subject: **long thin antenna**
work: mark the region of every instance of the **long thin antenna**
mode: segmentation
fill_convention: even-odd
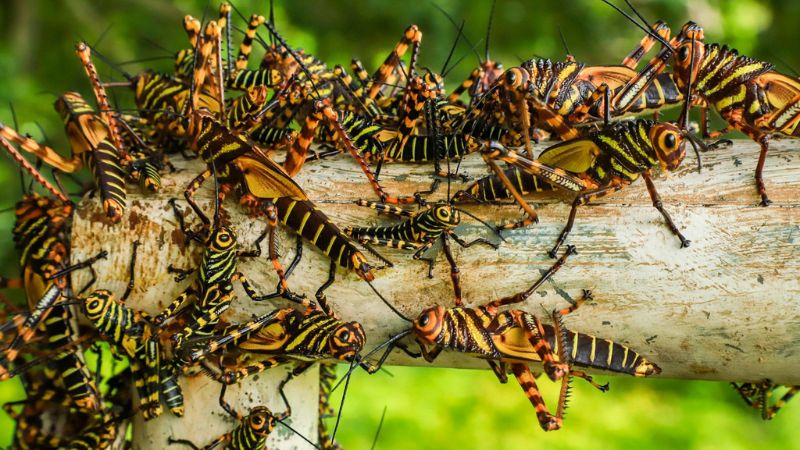
[[[91,50],[91,54],[98,57],[102,61],[106,64],[120,73],[129,81],[134,81],[135,77],[124,70],[117,64],[112,61],[101,53],[95,48],[91,45],[87,43],[87,47]]]
[[[463,19],[458,29],[458,32],[456,38],[440,71],[440,75],[441,74],[445,73],[448,65],[453,55],[459,41],[465,22]]]
[[[684,107],[682,113],[683,118],[681,126],[685,132],[691,134],[689,130],[689,120],[691,101],[692,83],[694,76],[693,72],[694,72],[695,43],[696,41],[693,36],[691,43],[691,50],[689,70],[689,78],[686,86]],[[689,140],[695,152],[697,159],[698,172],[702,172],[702,161],[700,151],[693,138],[689,136]]]
[[[310,72],[302,61],[300,57],[296,54],[294,50],[290,48],[288,44],[278,33],[275,29],[273,25],[266,21],[264,24],[270,32],[286,50],[295,60],[298,64],[302,71],[305,73],[315,92],[319,101],[323,98],[317,89],[316,85]]]
[[[374,348],[366,355],[360,358],[360,362],[366,360],[378,351],[388,346],[386,353],[381,357],[381,361],[384,361],[389,352],[394,348],[396,342],[409,335],[413,332],[412,327],[398,334],[389,338],[389,339]],[[350,369],[333,387],[330,391],[332,394],[338,387],[351,372],[355,370],[357,366]]]
[[[450,22],[454,27],[458,28],[458,25],[449,13],[437,4],[431,1],[432,6],[433,6],[443,14]],[[474,46],[466,35],[462,34],[461,35],[464,39],[471,48],[477,58],[479,65],[483,63],[480,55],[477,51],[477,47],[478,43],[477,42]]]
[[[562,44],[563,47],[568,57],[572,55],[567,44],[567,42],[564,34],[563,31],[559,25],[558,30]]]
[[[335,424],[334,429],[331,436],[331,443],[335,442],[335,437],[339,426],[345,400],[349,386],[350,381],[352,374],[352,370],[357,364],[357,359],[353,358],[350,365],[350,369],[347,375],[344,389],[340,403]]]
[[[610,6],[625,17],[630,21],[636,26],[649,35],[668,48],[672,48],[670,43],[668,42],[662,37],[653,31],[649,26],[642,26],[638,21],[634,19],[627,13],[615,5],[611,3],[607,0],[600,0]]]
[[[275,27],[274,10],[274,2],[275,1],[271,0],[269,2],[269,22],[273,27],[274,28]],[[271,45],[275,46],[274,45],[274,37],[270,35],[270,39]]]
[[[380,419],[379,424],[374,437],[373,442],[371,446],[371,450],[374,450],[376,446],[383,425],[387,410],[388,407],[385,405]]]
[[[496,0],[493,0],[491,6],[485,41],[485,61],[489,61],[489,56],[490,40],[493,22],[494,11],[495,11]]]
[[[321,450],[320,447],[313,442],[309,440],[309,439],[292,427],[286,422],[277,418],[275,418],[275,420],[288,429],[299,436],[305,441],[310,444],[313,448],[320,450]]]
[[[380,293],[374,286],[371,282],[367,281],[367,283],[370,287],[375,293],[389,308],[391,310],[397,315],[405,321],[412,322],[412,320],[408,318],[404,315],[398,310],[384,297]]]

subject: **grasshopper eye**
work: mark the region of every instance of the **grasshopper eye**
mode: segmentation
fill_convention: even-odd
[[[513,71],[507,71],[505,75],[507,83],[514,85],[516,81],[516,73]]]
[[[676,143],[676,138],[674,134],[670,133],[665,136],[664,140],[664,144],[667,148],[671,149],[675,147]]]
[[[685,61],[689,56],[689,48],[686,46],[682,46],[684,47],[681,47],[678,53],[678,57],[680,61]]]

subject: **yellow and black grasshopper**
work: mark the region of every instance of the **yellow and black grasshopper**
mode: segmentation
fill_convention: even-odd
[[[450,272],[455,294],[456,304],[460,305],[462,301],[462,293],[459,278],[459,271],[450,247],[450,238],[465,248],[478,244],[483,244],[496,249],[500,246],[481,237],[469,242],[461,238],[455,233],[454,228],[460,224],[462,213],[474,218],[491,229],[491,227],[470,213],[455,207],[449,197],[450,177],[448,177],[448,202],[427,205],[427,210],[413,211],[389,205],[361,200],[355,202],[360,206],[369,207],[377,211],[407,219],[402,224],[391,226],[359,227],[345,227],[346,233],[362,243],[380,245],[407,250],[414,251],[413,258],[426,260],[429,265],[428,275],[431,279],[435,258],[423,258],[423,254],[441,240],[442,249],[450,265]],[[442,138],[437,121],[433,116],[430,99],[427,103],[427,117],[428,127],[432,134],[431,145],[433,153],[444,153]]]
[[[274,429],[276,421],[299,436],[313,447],[319,449],[314,443],[283,421],[291,415],[291,408],[283,390],[284,380],[279,389],[280,395],[286,406],[286,410],[276,414],[264,405],[251,408],[248,414],[244,415],[235,410],[224,398],[226,393],[227,385],[223,384],[220,393],[219,402],[222,408],[230,415],[240,422],[234,430],[220,436],[212,442],[201,448],[196,446],[192,441],[185,439],[176,439],[171,436],[167,439],[169,444],[182,444],[191,447],[196,450],[210,450],[224,443],[226,449],[237,450],[260,450],[265,449],[267,439]]]
[[[589,66],[576,61],[571,55],[564,61],[536,58],[525,61],[522,65],[506,70],[468,110],[463,131],[481,139],[501,139],[501,143],[508,146],[525,146],[528,159],[533,157],[530,141],[539,139],[540,130],[551,132],[564,141],[580,136],[577,126],[602,120],[608,122],[610,118],[683,103],[683,95],[674,82],[648,66],[638,72],[635,67],[657,41],[665,47],[653,60],[669,59],[669,44],[662,35],[669,32],[664,24],[658,23],[653,26],[655,31],[649,34],[625,57],[620,65]]]
[[[0,136],[0,143],[25,171],[55,196],[43,196],[33,192],[25,193],[15,209],[16,222],[13,230],[15,245],[20,251],[21,280],[2,279],[2,287],[24,288],[29,310],[23,318],[11,322],[10,330],[3,327],[5,333],[12,329],[16,331],[16,335],[0,356],[0,379],[7,379],[17,374],[10,366],[19,355],[23,346],[39,334],[44,336],[50,350],[65,349],[49,359],[46,370],[55,378],[59,378],[78,409],[92,412],[100,409],[101,397],[91,372],[87,366],[80,347],[77,343],[79,338],[71,308],[64,304],[63,298],[71,295],[72,289],[68,274],[77,269],[88,268],[94,273],[91,267],[94,262],[106,256],[106,252],[101,252],[93,258],[70,265],[68,232],[74,206],[67,196],[49,182],[4,138]]]
[[[143,417],[147,420],[160,416],[162,409],[160,402],[161,397],[174,415],[180,416],[184,414],[183,396],[177,381],[177,370],[173,363],[167,360],[159,338],[159,331],[156,327],[153,319],[147,313],[125,306],[125,301],[134,288],[136,255],[139,242],[134,242],[130,266],[130,280],[125,292],[118,300],[109,290],[99,289],[80,299],[83,305],[84,314],[98,331],[102,337],[113,345],[116,350],[127,357],[130,363],[131,374],[142,405]]]
[[[105,380],[104,400],[105,404],[102,413],[90,413],[70,409],[73,405],[71,398],[46,372],[33,370],[22,376],[27,399],[3,404],[3,409],[16,423],[12,447],[22,449],[68,448],[78,450],[105,449],[122,440],[119,436],[125,436],[129,423],[126,416],[132,409],[131,394],[131,371],[126,369]],[[69,417],[68,423],[58,423],[57,417]]]
[[[780,409],[800,391],[800,385],[782,385],[776,384],[767,379],[754,383],[731,383],[731,385],[739,394],[748,406],[760,410],[762,419],[767,420],[773,419]],[[776,400],[771,406],[769,400],[781,386],[787,389],[781,397]]]
[[[659,168],[671,171],[676,169],[685,158],[687,141],[695,148],[707,149],[731,142],[722,141],[706,146],[688,130],[688,114],[684,114],[681,126],[645,119],[616,122],[582,137],[565,141],[547,148],[541,152],[536,160],[528,159],[495,143],[482,150],[482,155],[494,172],[496,178],[479,180],[465,190],[461,197],[477,199],[499,198],[507,192],[521,205],[527,216],[524,220],[506,225],[501,228],[516,228],[537,221],[537,216],[518,191],[517,186],[527,190],[539,190],[539,182],[524,182],[520,177],[520,171],[503,171],[494,163],[493,159],[500,159],[543,182],[541,190],[548,190],[553,187],[577,193],[567,222],[550,254],[553,258],[571,230],[574,223],[578,207],[598,198],[618,191],[641,177],[645,180],[654,207],[660,212],[669,228],[681,240],[681,247],[687,247],[691,242],[684,237],[665,209],[652,180],[654,171]],[[501,184],[506,188],[500,191],[494,190],[490,196],[485,191]],[[688,96],[684,103],[684,110],[689,109]],[[511,182],[508,175],[514,175],[515,182]],[[686,89],[691,90],[691,84]]]
[[[755,173],[756,183],[763,207],[769,205],[770,201],[767,195],[762,173],[771,136],[778,134],[791,137],[800,137],[800,79],[775,71],[772,64],[741,55],[734,49],[715,43],[704,43],[704,29],[692,21],[685,23],[678,35],[670,40],[664,52],[668,58],[654,59],[644,70],[652,72],[663,72],[671,56],[672,68],[671,76],[678,88],[682,90],[689,86],[693,105],[701,106],[703,137],[716,138],[733,129],[743,132],[760,145],[761,149]],[[723,129],[709,134],[707,130],[707,108],[714,108],[729,124]],[[615,6],[610,5],[652,36],[654,31],[647,29],[647,23],[627,0],[627,4],[642,21],[644,26]],[[669,29],[663,24],[659,34],[669,37]]]
[[[300,363],[292,372],[296,377],[318,360],[330,358],[346,361],[360,361],[359,354],[367,339],[362,326],[356,322],[344,322],[333,315],[331,311],[309,306],[302,312],[289,308],[277,310],[246,323],[230,326],[221,333],[200,341],[200,346],[188,343],[180,359],[189,364],[196,364],[217,353],[221,355],[220,375],[213,369],[206,370],[208,374],[224,384],[233,384],[246,377],[286,362],[295,361]],[[246,359],[264,354],[265,359],[244,365],[234,357],[237,352]],[[364,365],[365,370],[372,371],[370,366]],[[238,367],[228,368],[233,365]]]

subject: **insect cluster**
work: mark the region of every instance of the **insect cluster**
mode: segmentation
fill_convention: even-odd
[[[534,408],[539,423],[546,432],[561,429],[572,377],[582,378],[605,392],[583,369],[608,371],[642,377],[660,374],[660,366],[623,344],[567,329],[562,319],[592,297],[588,290],[573,304],[551,313],[546,323],[519,307],[577,251],[566,243],[580,207],[643,178],[654,205],[683,248],[690,245],[664,207],[653,180],[656,172],[677,170],[691,145],[698,154],[724,147],[729,141],[705,142],[736,128],[762,146],[754,180],[763,205],[770,204],[762,173],[771,135],[798,136],[800,81],[723,45],[705,42],[702,27],[689,21],[674,38],[664,22],[649,23],[619,10],[646,34],[620,64],[588,66],[569,56],[563,61],[535,58],[508,69],[487,56],[451,94],[444,89],[450,57],[439,74],[416,66],[423,32],[411,24],[380,66],[372,74],[356,59],[349,69],[329,65],[287,42],[271,19],[255,14],[248,19],[238,51],[231,49],[236,22],[231,5],[222,3],[217,20],[183,19],[188,41],[176,55],[173,73],[128,73],[84,41],[75,47],[95,96],[96,108],[74,91],[59,96],[54,107],[63,120],[71,148],[69,157],[0,123],[0,143],[30,180],[15,210],[14,241],[20,252],[21,278],[2,278],[3,287],[23,289],[27,305],[4,308],[0,380],[22,377],[28,399],[3,407],[17,422],[14,445],[19,448],[107,448],[123,442],[132,416],[184,415],[183,377],[208,377],[220,384],[219,408],[237,420],[237,426],[210,444],[171,437],[164,445],[262,449],[270,432],[292,413],[282,388],[317,362],[323,365],[320,412],[330,414],[327,396],[335,381],[330,362],[342,362],[374,374],[394,350],[431,362],[445,349],[485,360],[502,384],[512,372]],[[202,255],[196,268],[169,268],[177,280],[190,282],[180,295],[155,314],[126,303],[144,262],[136,260],[141,243],[132,242],[128,287],[121,296],[93,283],[73,287],[69,275],[77,270],[94,272],[93,263],[110,256],[105,250],[82,262],[70,259],[70,225],[76,207],[61,187],[57,174],[89,169],[105,215],[98,219],[114,229],[129,212],[125,194],[131,184],[154,194],[183,158],[198,158],[205,166],[168,206],[184,244]],[[524,195],[559,191],[575,195],[568,221],[549,252],[556,263],[524,291],[478,305],[465,305],[458,263],[450,246],[499,248],[507,230],[534,225],[539,217]],[[397,218],[397,224],[384,226],[333,223],[295,177],[304,167],[328,158],[352,158],[376,197],[356,200],[356,204]],[[433,248],[440,246],[447,260],[453,296],[409,319],[372,284],[381,269],[389,271],[394,264],[376,250],[380,246],[409,251],[413,259],[428,261],[428,277],[433,277]],[[325,295],[340,269],[355,274],[408,326],[368,353],[365,326],[339,317]],[[280,364],[295,364],[279,388],[286,409],[276,413],[262,405],[243,412],[224,399],[227,387]],[[423,192],[388,192],[381,183],[381,168],[390,163],[412,163],[431,166],[431,188]],[[329,279],[312,294],[293,289],[291,275],[309,245],[330,260]],[[770,400],[777,386],[767,380],[734,386],[747,402],[769,420],[800,388],[792,385],[776,402]],[[492,224],[461,207],[470,203],[490,203],[506,199],[517,202],[525,216],[511,223]],[[278,283],[273,290],[265,291],[237,267],[241,260],[259,258],[263,241]],[[227,208],[238,208],[264,226],[253,250],[243,250]],[[103,341],[125,366],[110,376],[87,365],[83,352]],[[234,285],[241,285],[252,302],[266,302],[262,315],[235,323],[225,313],[236,301]],[[709,133],[703,119],[699,138],[689,126],[689,109],[715,109],[730,125],[724,130]],[[481,155],[490,174],[466,184],[459,162],[473,152]],[[281,227],[297,235],[295,258],[284,268],[275,232]],[[562,386],[555,409],[548,409],[538,390],[536,371]],[[677,122],[619,118],[672,106],[683,110]],[[455,228],[467,219],[486,226],[488,236],[466,241]],[[107,90],[128,88],[134,95],[133,109],[111,105]],[[125,81],[103,82],[94,66],[98,60],[118,70]],[[205,210],[194,198],[201,187],[213,185],[214,210]],[[321,426],[317,446],[336,449],[335,435]],[[266,53],[258,65],[250,62],[252,46],[261,45]],[[446,183],[446,200],[433,202],[428,197]],[[54,183],[40,174],[41,163],[54,169]],[[531,142],[557,141],[536,155]],[[660,51],[640,68],[643,57],[657,45]]]

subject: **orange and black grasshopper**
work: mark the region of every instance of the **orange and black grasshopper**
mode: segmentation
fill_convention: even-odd
[[[658,41],[665,46],[670,45],[661,35],[665,26],[660,23],[654,26],[657,32],[647,36],[623,61],[622,65],[589,66],[577,62],[571,56],[562,62],[536,58],[526,61],[520,66],[509,69],[493,83],[473,106],[467,116],[465,132],[484,138],[498,125],[508,131],[502,135],[502,144],[513,146],[525,145],[529,159],[533,156],[529,141],[537,136],[534,127],[555,133],[563,141],[580,136],[576,125],[610,118],[660,107],[669,104],[680,104],[683,100],[681,93],[667,76],[657,80],[659,72],[648,67],[638,72],[634,69],[646,52]],[[670,52],[663,50],[654,60],[667,59]]]
[[[714,107],[729,124],[725,129],[709,134],[713,139],[732,129],[740,130],[762,146],[755,174],[756,185],[764,206],[769,205],[770,201],[767,195],[762,173],[771,136],[777,134],[793,137],[800,137],[800,105],[800,79],[774,71],[771,64],[740,55],[736,50],[717,44],[703,44],[703,29],[689,21],[674,40],[675,50],[672,76],[679,87],[692,85],[693,101]],[[703,128],[707,128],[705,106],[703,112]]]
[[[122,415],[131,409],[130,388],[130,371],[123,371],[106,380],[106,387],[104,398],[106,405],[102,414],[74,410],[71,398],[45,372],[31,371],[22,376],[26,394],[26,400],[4,403],[3,410],[17,423],[11,448],[28,449],[44,449],[67,448],[79,450],[102,449],[108,448],[126,431],[128,423]],[[68,421],[58,421],[68,416]],[[114,414],[121,415],[114,418]]]
[[[539,183],[525,183],[518,177],[520,172],[501,170],[492,160],[500,159],[543,181],[545,191],[553,187],[577,193],[567,222],[550,254],[553,258],[573,227],[578,207],[598,198],[613,193],[632,183],[641,176],[645,181],[654,206],[662,215],[668,227],[681,240],[681,247],[687,247],[690,242],[681,233],[665,209],[652,180],[653,171],[659,167],[668,170],[675,170],[682,162],[686,153],[685,145],[688,140],[694,148],[708,149],[731,141],[722,141],[706,146],[688,130],[688,114],[684,114],[682,126],[642,119],[612,123],[600,130],[592,132],[583,137],[569,140],[549,147],[541,152],[537,160],[528,159],[495,143],[482,151],[482,155],[494,172],[495,179],[479,180],[465,191],[462,197],[482,199],[490,198],[485,189],[501,184],[506,188],[499,193],[493,190],[491,198],[498,198],[507,191],[521,206],[528,216],[522,221],[506,225],[501,228],[514,228],[527,225],[538,220],[536,214],[520,195],[517,185],[525,190],[538,189]],[[689,110],[688,96],[684,103],[684,109]],[[515,183],[509,179],[509,174],[515,175]]]
[[[734,129],[743,132],[760,145],[761,149],[755,173],[755,179],[762,206],[770,204],[762,174],[771,135],[778,134],[791,137],[800,137],[800,82],[798,78],[774,71],[772,64],[741,55],[734,49],[715,43],[704,43],[704,30],[694,22],[687,22],[676,37],[670,40],[668,49],[662,51],[668,58],[655,58],[644,70],[655,72],[663,72],[671,56],[673,69],[670,75],[680,90],[691,85],[692,104],[701,106],[703,135],[715,138]],[[707,110],[711,106],[729,123],[724,129],[709,134],[707,130]],[[626,2],[642,21],[644,26],[616,7],[611,5],[640,28],[652,35],[653,31],[648,29],[646,23],[630,3]],[[669,30],[663,23],[659,33],[669,37]]]
[[[392,337],[390,343],[410,334],[414,335],[426,361],[432,361],[445,349],[457,351],[486,360],[502,384],[507,382],[507,370],[509,366],[534,407],[540,424],[545,431],[560,429],[568,395],[569,381],[572,376],[584,378],[600,390],[608,390],[582,371],[573,370],[572,366],[600,369],[642,377],[660,373],[659,367],[629,348],[612,341],[563,329],[560,317],[575,310],[589,296],[588,292],[574,305],[553,313],[553,326],[543,324],[532,314],[516,309],[500,311],[501,307],[523,302],[559,269],[574,250],[572,246],[531,288],[514,295],[495,300],[485,305],[473,308],[436,306],[425,310],[413,321],[411,328]],[[547,409],[536,385],[535,379],[528,365],[532,362],[541,362],[545,373],[554,381],[561,379],[562,383],[557,412],[554,416]]]
[[[78,93],[68,92],[57,99],[55,107],[64,121],[72,149],[72,159],[66,159],[49,147],[38,143],[32,139],[21,135],[9,127],[0,124],[0,136],[18,144],[23,149],[37,156],[49,165],[63,172],[75,172],[85,165],[91,169],[102,199],[104,209],[108,217],[115,222],[119,222],[124,214],[126,199],[124,170],[121,165],[119,152],[111,137],[113,133],[110,125],[90,107]]]

